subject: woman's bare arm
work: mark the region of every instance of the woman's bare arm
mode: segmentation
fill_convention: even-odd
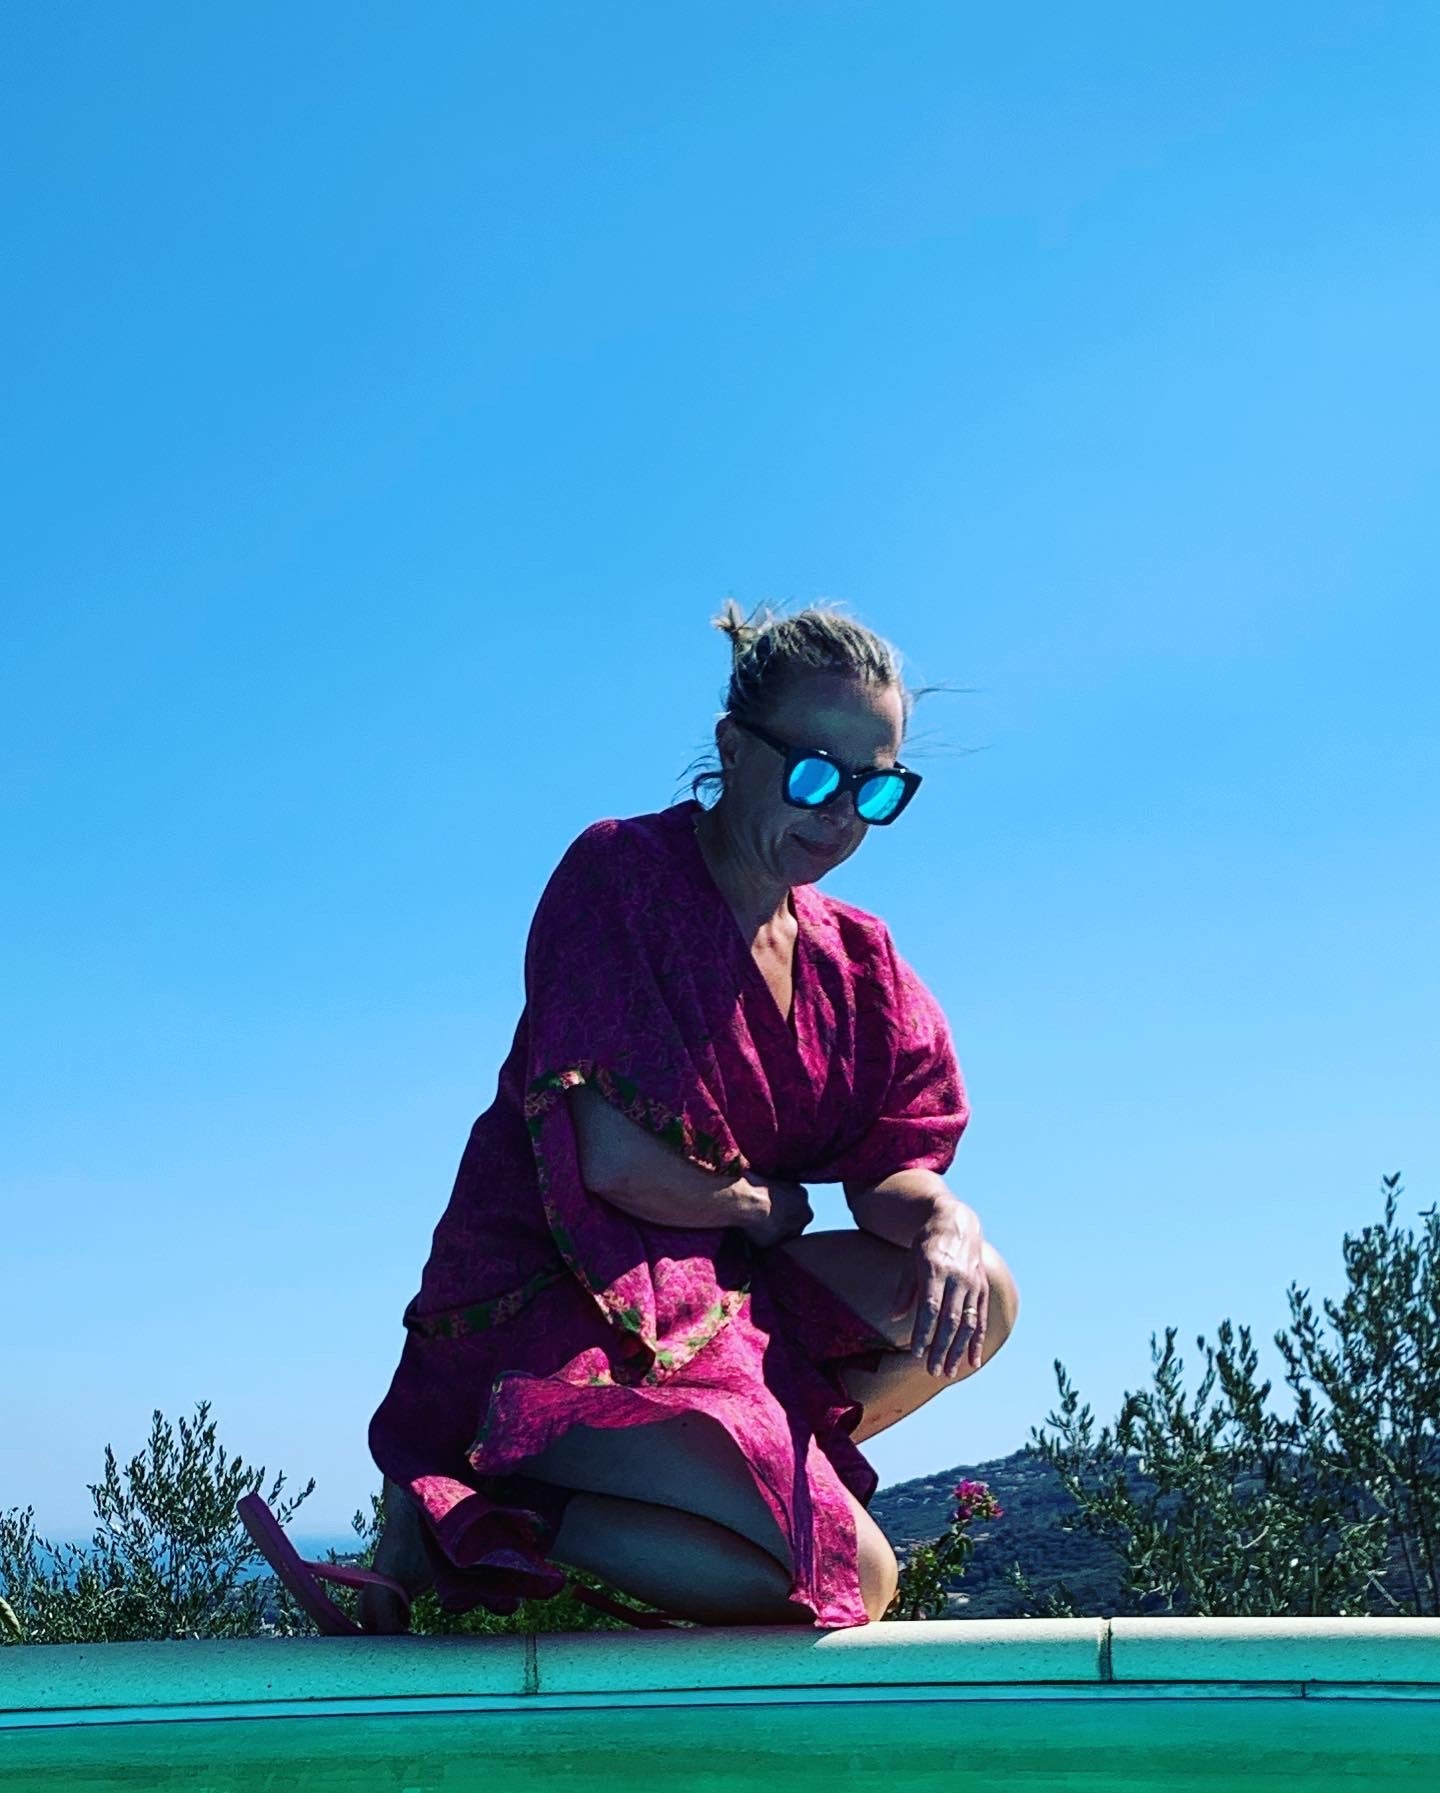
[[[589,1085],[577,1085],[566,1092],[576,1133],[583,1181],[588,1189],[633,1216],[662,1225],[693,1228],[762,1225],[770,1213],[770,1199],[763,1179],[706,1172],[625,1115]]]
[[[845,1200],[860,1229],[902,1247],[909,1247],[921,1229],[941,1211],[966,1205],[959,1202],[940,1175],[922,1166],[898,1170],[875,1182],[864,1183],[847,1180],[844,1184]]]

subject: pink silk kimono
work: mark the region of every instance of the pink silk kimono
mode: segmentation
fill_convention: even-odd
[[[697,1409],[718,1420],[737,1444],[793,1555],[792,1600],[807,1604],[819,1629],[864,1625],[854,1522],[841,1486],[867,1506],[879,1479],[851,1438],[862,1409],[845,1391],[846,1366],[876,1367],[891,1344],[781,1248],[757,1248],[738,1228],[665,1226],[636,1219],[584,1187],[566,1090],[583,1082],[699,1167],[732,1177],[748,1171],[804,1182],[875,1181],[903,1167],[949,1168],[969,1114],[947,1021],[878,918],[802,883],[791,891],[797,922],[792,1016],[784,1019],[693,833],[701,806],[692,798],[659,812],[592,823],[569,846],[543,890],[526,943],[524,1008],[490,1108],[475,1122],[417,1294],[405,1310],[402,1360],[368,1430],[374,1462],[417,1501],[441,1607],[512,1613],[522,1598],[555,1595],[567,1578],[548,1558],[563,1509],[524,1466],[571,1426],[638,1427]]]

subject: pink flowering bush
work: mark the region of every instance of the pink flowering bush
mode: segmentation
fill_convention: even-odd
[[[946,1611],[948,1582],[964,1573],[975,1544],[967,1529],[975,1519],[987,1520],[1001,1517],[1004,1510],[984,1481],[964,1480],[953,1489],[954,1513],[946,1531],[935,1543],[915,1545],[901,1568],[896,1597],[884,1616],[888,1620],[911,1620],[942,1617]]]

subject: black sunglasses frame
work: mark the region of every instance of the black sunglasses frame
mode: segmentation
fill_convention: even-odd
[[[826,750],[787,743],[755,724],[730,715],[730,719],[736,726],[753,735],[786,757],[781,778],[781,795],[786,804],[809,811],[822,809],[837,800],[847,788],[855,792],[857,817],[868,826],[889,826],[903,813],[923,781],[922,775],[898,763],[883,767],[870,767],[849,771]],[[832,792],[819,803],[807,802],[791,797],[788,788],[791,773],[800,762],[812,758],[820,759],[833,767],[840,781]],[[905,788],[896,808],[888,816],[872,820],[860,814],[858,804],[861,787],[870,779],[880,775],[897,775],[903,780]]]

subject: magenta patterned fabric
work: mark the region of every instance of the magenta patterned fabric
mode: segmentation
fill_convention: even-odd
[[[635,1427],[696,1409],[717,1418],[738,1446],[794,1555],[792,1598],[808,1605],[821,1629],[863,1624],[854,1523],[842,1487],[868,1505],[878,1478],[850,1437],[862,1414],[842,1380],[849,1365],[875,1366],[891,1345],[781,1248],[758,1249],[736,1228],[680,1228],[639,1221],[585,1189],[565,1090],[584,1082],[702,1168],[731,1175],[749,1171],[811,1183],[879,1179],[902,1167],[949,1168],[969,1113],[946,1017],[876,917],[802,883],[791,894],[798,925],[792,1015],[784,1019],[693,833],[700,806],[693,798],[656,813],[594,822],[571,843],[542,892],[525,949],[525,1004],[492,1106],[475,1122],[416,1294],[406,1309],[402,1360],[368,1431],[374,1462],[420,1504],[441,1606],[512,1613],[521,1598],[558,1593],[566,1573],[546,1559],[564,1507],[524,1474],[526,1463],[572,1426]]]

